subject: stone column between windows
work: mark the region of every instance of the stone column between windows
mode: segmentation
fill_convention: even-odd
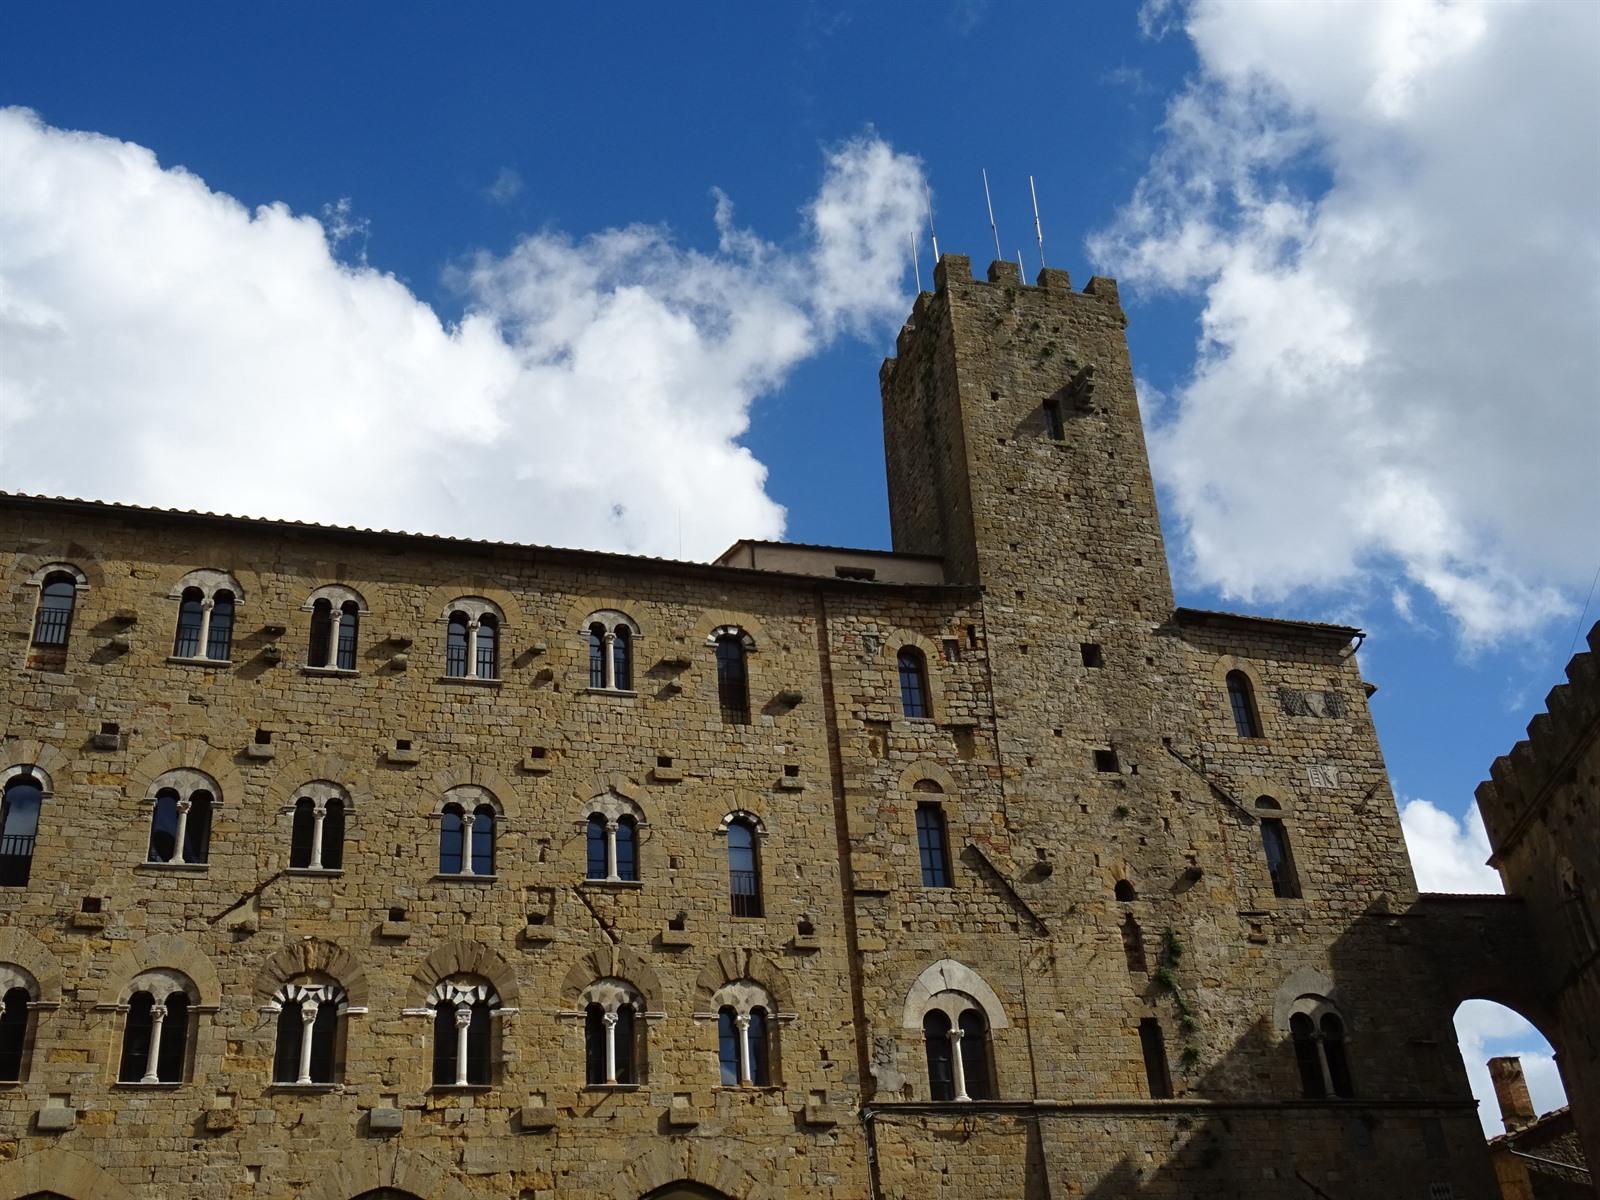
[[[308,865],[308,869],[322,869],[323,834],[326,811],[324,800],[313,800],[313,820],[312,843]]]
[[[1335,1090],[1330,1066],[1327,1054],[1325,1037],[1319,1022],[1314,1027],[1312,1038],[1317,1052],[1318,1065],[1322,1075],[1325,1096],[1332,1097],[1337,1095]]]
[[[455,1015],[456,1025],[456,1086],[463,1087],[468,1085],[468,1046],[469,1030],[473,1015],[472,1006],[465,1002],[457,1002]]]
[[[954,1096],[954,1101],[969,1101],[970,1097],[967,1093],[966,1079],[962,1051],[963,1034],[958,1025],[952,1025],[949,1035],[951,1050]]]
[[[297,1085],[307,1085],[312,1083],[311,1072],[311,1061],[313,1046],[313,1028],[319,1009],[318,1001],[311,999],[304,999],[301,1006],[302,1036],[300,1048]]]
[[[147,1047],[147,1061],[146,1070],[140,1082],[148,1084],[161,1082],[159,1076],[159,1062],[163,1025],[166,1014],[165,1001],[157,1001],[152,1004],[151,1015],[151,1027]]]
[[[462,830],[461,873],[468,875],[474,874],[473,852],[473,843],[472,832],[476,817],[475,812],[464,812],[461,818]]]
[[[618,1013],[614,1011],[606,1011],[603,1015],[605,1030],[605,1069],[606,1083],[614,1086],[617,1082],[616,1030],[619,1019]]]
[[[343,613],[342,608],[330,602],[328,641],[325,662],[328,668],[338,668],[338,649]]]
[[[176,803],[177,817],[177,823],[175,831],[175,843],[171,862],[187,862],[184,851],[189,813],[192,806],[192,799],[181,799]]]
[[[606,630],[603,636],[603,687],[607,690],[615,690],[617,686],[616,680],[615,659],[614,651],[616,640],[616,634],[614,630]]]
[[[606,868],[608,881],[619,881],[617,842],[618,821],[609,819],[605,822],[606,840]]]
[[[750,1086],[753,1082],[751,1047],[749,1029],[751,1019],[749,1013],[740,1013],[735,1016],[739,1037],[739,1081],[742,1086]]]
[[[201,616],[198,637],[198,643],[195,653],[196,658],[209,658],[209,634],[215,602],[214,598],[208,596],[201,600]]]
[[[479,618],[471,618],[467,624],[466,666],[465,677],[474,678],[478,677],[477,662],[477,643],[479,630],[481,622]]]

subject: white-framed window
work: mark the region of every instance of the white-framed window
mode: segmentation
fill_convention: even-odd
[[[163,773],[151,786],[147,801],[152,806],[150,829],[146,861],[153,864],[202,865],[207,864],[214,814],[222,799],[217,783],[209,775],[194,769],[184,768]]]
[[[642,1083],[645,1072],[645,1006],[637,989],[625,979],[609,977],[595,981],[582,993],[579,1003],[584,1015],[585,1059],[585,1081],[588,1086],[628,1086]]]
[[[192,571],[183,577],[172,594],[179,605],[172,657],[179,661],[225,663],[230,661],[232,639],[237,607],[243,603],[244,595],[237,581],[227,572],[209,568]]]
[[[191,980],[178,971],[157,968],[141,973],[132,983],[129,997],[121,1007],[126,1011],[118,1073],[118,1082],[144,1084],[177,1084],[187,1080],[191,1064],[194,1033],[193,1011],[199,997]]]
[[[291,811],[290,868],[298,870],[337,871],[342,869],[346,825],[351,810],[348,792],[338,784],[324,780],[308,782],[296,791]]]
[[[638,624],[622,612],[603,610],[591,614],[585,621],[581,632],[588,650],[588,685],[591,690],[630,692],[634,690],[635,666],[635,650],[640,634]]]
[[[286,983],[279,987],[266,1007],[266,1012],[277,1015],[273,1083],[298,1086],[331,1085],[340,1080],[345,1017],[349,1010],[347,994],[336,982],[306,978]]]
[[[762,986],[752,980],[744,979],[726,984],[712,996],[717,1016],[719,1082],[726,1087],[762,1087],[774,1085],[778,1075],[775,1030],[775,1009],[770,996]]]
[[[487,680],[498,680],[504,616],[498,605],[481,597],[463,597],[452,602],[445,615],[446,634],[445,677]]]

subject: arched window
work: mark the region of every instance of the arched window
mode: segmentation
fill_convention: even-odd
[[[584,993],[586,1083],[590,1086],[630,1086],[643,1083],[641,1067],[644,1059],[641,1045],[643,1004],[636,990],[624,981],[617,979],[604,979],[590,986]]]
[[[1260,820],[1263,849],[1275,896],[1282,898],[1300,898],[1301,891],[1288,834],[1282,818],[1263,816]],[[1270,812],[1281,810],[1281,806],[1270,797],[1260,797],[1256,808]]]
[[[639,881],[637,852],[637,825],[633,816],[625,815],[618,818],[614,835],[617,878],[623,881]]]
[[[1238,736],[1245,738],[1258,738],[1262,736],[1259,718],[1249,677],[1243,672],[1237,670],[1228,672],[1225,680],[1232,714]]]
[[[466,677],[468,673],[468,618],[464,612],[453,612],[448,619],[446,650],[446,676],[451,677]]]
[[[183,988],[164,978],[152,978],[142,985],[138,983],[129,1000],[118,1077],[121,1083],[181,1083],[185,1079],[188,1060],[190,998]]]
[[[946,888],[951,887],[951,875],[946,824],[942,807],[936,802],[920,802],[916,811],[916,826],[923,887]]]
[[[331,601],[319,598],[313,603],[310,623],[307,665],[311,667],[326,667],[330,665],[330,650],[333,645],[334,624],[332,618],[333,607]]]
[[[776,1076],[770,999],[763,988],[748,979],[723,986],[712,999],[718,1006],[718,1046],[719,1080],[723,1086],[762,1087],[773,1086]]]
[[[208,781],[203,784],[196,772],[180,771],[157,779],[155,786],[147,861],[157,863],[206,864],[209,856],[209,843],[215,798]]]
[[[204,592],[198,587],[185,588],[181,595],[173,655],[179,658],[199,658],[202,641]]]
[[[632,690],[632,630],[625,624],[618,624],[613,632],[612,653],[613,680],[610,686],[618,690],[627,691]]]
[[[586,823],[586,837],[587,857],[586,878],[593,880],[602,880],[610,878],[611,841],[605,817],[597,813],[590,815]]]
[[[483,679],[498,679],[498,622],[494,614],[484,614],[479,620],[474,649],[475,677]]]
[[[0,1082],[21,1082],[29,1027],[31,995],[27,988],[13,985],[5,991],[0,1001]]]
[[[930,716],[929,699],[925,657],[917,647],[905,646],[898,651],[897,660],[903,716],[910,718],[925,718]]]
[[[26,887],[31,876],[31,865],[37,838],[37,829],[44,793],[42,781],[30,772],[16,775],[5,781],[0,810],[0,887]]]
[[[54,647],[65,648],[69,639],[77,588],[73,576],[65,572],[54,572],[46,576],[40,591],[31,644],[36,647]]]
[[[607,611],[592,614],[585,621],[583,632],[588,649],[589,665],[589,687],[594,690],[630,692],[633,688],[634,648],[640,630],[632,620],[620,612]]]
[[[588,631],[590,687],[594,689],[604,689],[610,686],[607,672],[606,637],[608,631],[602,623],[596,622],[589,626]]]
[[[291,984],[284,985],[274,996],[273,1003],[278,1009],[277,1032],[273,1077],[274,1083],[304,1086],[337,1083],[337,1053],[339,1022],[347,1007],[345,992],[335,984]]]
[[[722,722],[726,724],[749,724],[750,716],[746,648],[743,637],[739,632],[726,632],[716,638],[715,651],[719,704]]]
[[[345,829],[346,806],[341,790],[325,781],[307,785],[295,801],[291,837],[290,868],[332,871],[342,869],[342,853]]]
[[[342,670],[352,670],[356,668],[359,622],[359,612],[355,601],[345,601],[340,610],[336,650],[336,666]]]
[[[968,1096],[974,1100],[993,1100],[995,1093],[990,1062],[988,1024],[981,1009],[974,1007],[961,1012],[957,1026],[961,1035],[959,1049]]]
[[[306,666],[314,668],[354,671],[357,667],[360,616],[367,608],[357,592],[345,585],[333,584],[317,588],[305,607],[310,611],[309,640]]]
[[[493,1075],[491,1013],[500,1007],[500,999],[487,982],[466,977],[453,977],[436,985],[430,994],[428,1004],[434,1015],[433,1084],[447,1087],[488,1086]]]
[[[950,1019],[943,1011],[935,1009],[925,1014],[923,1024],[930,1094],[933,1101],[951,1101],[957,1098],[954,1082],[954,1045],[951,1037],[952,1027]]]
[[[207,631],[205,657],[215,661],[228,661],[230,656],[235,606],[232,591],[220,590],[213,596],[209,623]]]
[[[1355,1094],[1346,1051],[1345,1023],[1330,1001],[1321,996],[1306,995],[1296,1000],[1289,1022],[1290,1033],[1303,1096],[1310,1099],[1336,1098],[1353,1098]]]
[[[496,864],[496,832],[497,812],[486,791],[473,785],[452,789],[440,811],[439,874],[494,876]]]
[[[1136,898],[1136,891],[1133,885],[1126,879],[1115,882],[1114,895],[1117,902],[1133,902]]]
[[[759,858],[755,829],[749,821],[739,817],[727,825],[727,846],[731,908],[732,915],[738,917],[761,917],[763,913],[760,881]]]

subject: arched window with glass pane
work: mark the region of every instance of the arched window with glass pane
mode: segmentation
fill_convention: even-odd
[[[468,616],[463,612],[455,612],[450,615],[447,625],[446,658],[446,676],[454,678],[465,678],[468,674]]]
[[[711,998],[718,1015],[718,1060],[719,1082],[726,1087],[772,1087],[777,1079],[777,1055],[770,997],[762,986],[749,979],[742,979],[725,985]]]
[[[603,623],[595,622],[589,626],[587,633],[589,649],[589,686],[594,689],[605,689],[608,685],[607,660],[607,631]]]
[[[303,607],[310,615],[306,665],[311,668],[325,670],[356,671],[358,658],[360,618],[369,609],[358,592],[345,584],[328,584],[314,590]]]
[[[31,990],[16,980],[20,972],[4,964],[0,964],[0,978],[9,983],[0,999],[0,1082],[23,1082],[33,995]]]
[[[999,1096],[991,1045],[991,1020],[984,1003],[997,1004],[989,987],[969,969],[948,960],[925,971],[918,981],[922,987],[935,986],[942,980],[963,980],[988,1001],[980,1002],[973,994],[948,988],[923,995],[921,1024],[928,1075],[929,1097],[936,1101],[992,1100]]]
[[[1231,711],[1237,735],[1244,738],[1258,738],[1262,737],[1259,717],[1250,680],[1244,672],[1236,670],[1228,673],[1225,680]]]
[[[342,670],[354,670],[356,665],[359,629],[359,611],[354,601],[345,601],[340,610],[336,651],[336,666]]]
[[[180,658],[199,658],[202,643],[203,605],[205,595],[199,587],[189,587],[181,593],[173,656]]]
[[[721,633],[716,637],[715,650],[719,704],[722,722],[726,724],[748,724],[750,720],[747,649],[743,635],[737,631]]]
[[[304,1086],[332,1084],[338,1082],[338,1047],[340,1024],[347,1009],[347,999],[342,989],[334,983],[288,983],[275,992],[272,1003],[278,1010],[273,1079],[276,1084]]]
[[[190,1020],[192,1001],[187,989],[167,971],[149,973],[136,979],[127,1005],[118,1075],[120,1083],[173,1084],[185,1081],[189,1062]]]
[[[202,865],[208,862],[210,837],[217,795],[214,782],[197,771],[184,769],[167,773],[155,780],[151,797],[152,809],[147,861],[153,863]]]
[[[617,611],[591,613],[581,628],[588,651],[588,685],[591,690],[631,692],[633,688],[635,651],[640,629],[632,619]]]
[[[610,878],[610,849],[606,818],[598,813],[590,815],[586,823],[586,848],[587,852],[586,877],[591,880],[604,880]]]
[[[641,1041],[644,1026],[640,1020],[644,1007],[638,991],[623,979],[608,978],[597,981],[585,990],[580,1000],[584,1013],[586,1084],[593,1087],[634,1086],[642,1083],[645,1056]]]
[[[205,657],[214,661],[225,662],[230,659],[235,610],[235,600],[232,592],[224,589],[216,592],[212,598],[209,623],[207,627]]]
[[[495,615],[486,613],[480,617],[474,647],[475,678],[492,679],[498,678],[498,640],[499,624]]]
[[[198,662],[226,663],[230,661],[232,638],[239,606],[243,599],[238,583],[231,575],[218,569],[207,568],[188,572],[169,595],[178,600],[178,616],[172,654],[173,658]]]
[[[935,1101],[951,1101],[957,1098],[954,1081],[954,1051],[951,1037],[952,1025],[949,1017],[945,1012],[935,1009],[926,1013],[923,1019],[923,1029],[930,1098]]]
[[[335,871],[342,869],[342,853],[345,830],[346,803],[342,787],[325,781],[317,781],[302,788],[294,803],[291,832],[290,867],[294,869]]]
[[[434,1023],[433,1084],[442,1087],[487,1086],[493,1082],[493,1044],[492,1015],[500,1006],[499,997],[486,981],[471,976],[454,976],[434,986],[427,1003]]]
[[[897,659],[902,711],[906,718],[928,718],[930,714],[926,661],[920,649],[909,645],[898,650]]]
[[[496,829],[499,818],[498,806],[487,789],[474,785],[465,785],[450,789],[440,808],[439,874],[493,876],[496,870]]]
[[[633,635],[631,629],[625,624],[618,624],[614,631],[614,639],[612,645],[613,680],[612,686],[618,690],[627,691],[632,690],[633,666]]]
[[[631,815],[623,815],[617,819],[614,836],[616,848],[616,864],[617,876],[621,881],[636,882],[639,878],[637,850],[637,823]]]
[[[482,597],[461,597],[451,603],[444,617],[446,628],[445,653],[445,674],[447,678],[467,678],[483,680],[498,680],[499,637],[502,626],[502,615],[499,606]]]
[[[916,824],[922,886],[933,888],[947,888],[951,886],[951,875],[946,824],[942,806],[936,802],[920,802],[916,810]]]
[[[761,890],[759,852],[755,826],[747,818],[736,818],[728,823],[726,832],[731,908],[734,917],[761,917],[763,913]]]
[[[71,574],[63,571],[48,574],[41,585],[31,644],[36,647],[58,647],[64,649],[69,640],[78,584]]]
[[[968,1097],[974,1100],[989,1100],[995,1098],[995,1094],[989,1047],[989,1033],[988,1024],[981,1010],[973,1006],[960,1013],[957,1024],[960,1034],[960,1052]]]
[[[1282,898],[1300,898],[1301,890],[1288,832],[1281,816],[1261,815],[1260,821],[1263,850],[1275,897]],[[1281,805],[1270,797],[1263,796],[1258,799],[1256,808],[1264,814],[1281,813]]]
[[[31,866],[37,842],[38,824],[45,792],[43,778],[26,769],[5,780],[0,802],[0,887],[26,887],[31,879]]]

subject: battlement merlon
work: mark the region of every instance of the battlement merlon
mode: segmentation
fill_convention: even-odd
[[[1475,795],[1493,850],[1490,863],[1495,865],[1537,813],[1553,786],[1561,781],[1566,766],[1583,743],[1600,729],[1600,621],[1587,632],[1588,649],[1573,656],[1566,669],[1568,682],[1555,686],[1546,697],[1546,711],[1534,716],[1527,727],[1527,737],[1491,765],[1490,778],[1477,787]]]

